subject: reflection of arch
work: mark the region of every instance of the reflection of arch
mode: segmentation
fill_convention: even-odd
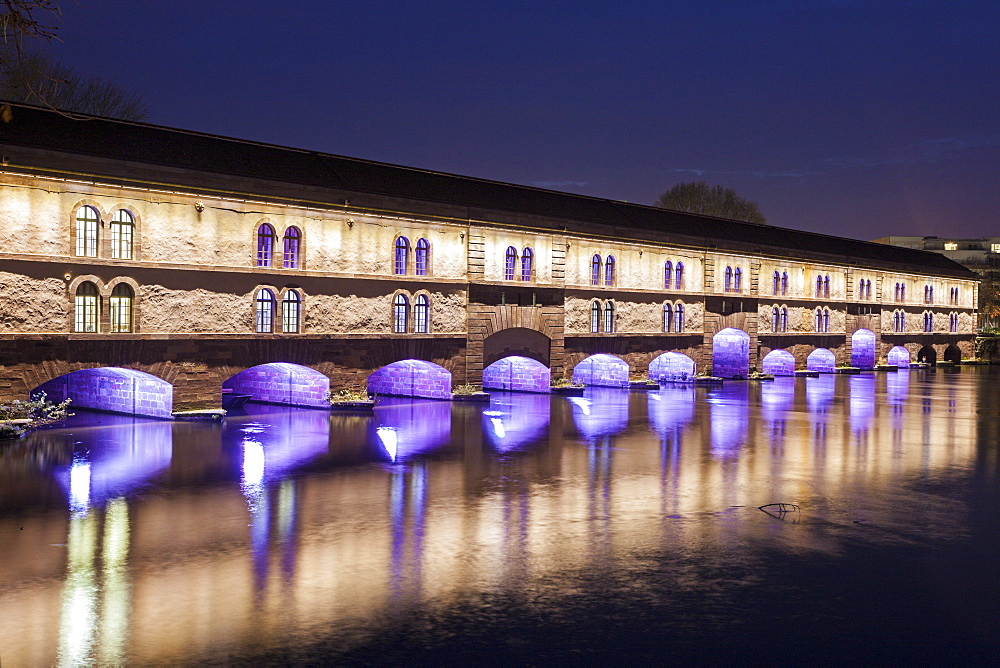
[[[222,384],[223,390],[236,394],[250,395],[252,401],[270,404],[323,408],[328,408],[329,379],[324,375],[310,368],[294,364],[281,362],[264,364],[252,367],[234,375]]]
[[[888,364],[896,366],[900,368],[908,368],[910,364],[910,356],[909,352],[905,347],[899,346],[895,346],[887,353],[887,360]]]
[[[763,373],[778,376],[793,376],[795,371],[795,360],[791,353],[780,349],[770,351],[763,359],[761,368]]]
[[[503,395],[494,394],[491,398],[490,410],[483,411],[482,422],[485,439],[498,451],[504,453],[525,447],[538,440],[544,438],[549,423],[551,410],[550,397],[536,394],[532,395],[517,394]]]
[[[482,385],[484,389],[504,390],[526,392],[541,392],[546,393],[550,391],[550,372],[548,367],[534,359],[521,356],[511,356],[497,360],[483,370],[483,376]]]
[[[827,373],[834,373],[836,362],[834,353],[826,348],[817,348],[811,352],[807,358],[807,370]]]
[[[924,346],[917,352],[917,361],[923,363],[936,364],[937,354],[933,347],[929,346]]]
[[[629,380],[629,366],[627,362],[613,355],[607,354],[596,354],[586,358],[573,368],[573,383],[582,383],[589,386],[618,387],[627,387]]]
[[[746,332],[735,328],[725,328],[713,336],[713,376],[725,378],[746,378],[749,373],[749,349],[750,337]]]
[[[687,380],[695,375],[695,362],[685,354],[674,352],[667,352],[654,359],[649,365],[648,376],[650,380],[660,381],[681,380]]]
[[[72,399],[71,407],[97,410],[122,414],[161,418],[171,418],[173,395],[173,388],[170,383],[155,376],[135,370],[115,367],[101,367],[75,371],[56,378],[37,387],[30,393],[33,398],[44,391],[50,401],[60,402],[66,399]]]
[[[409,359],[392,363],[377,370],[368,377],[367,388],[370,394],[389,396],[418,397],[438,399],[450,399],[452,379],[451,373],[439,365],[421,360]]]
[[[374,432],[376,437],[393,462],[398,462],[414,456],[446,445],[451,437],[451,404],[434,401],[416,401],[400,399],[386,399],[379,401],[374,410],[374,418],[369,424],[369,430]]]
[[[858,329],[852,336],[851,365],[862,369],[870,369],[874,368],[875,362],[876,337],[873,331],[866,329]]]
[[[550,338],[538,330],[525,327],[512,327],[496,331],[486,337],[483,343],[483,366],[488,366],[503,358],[513,356],[525,357],[536,360],[545,366],[549,366],[550,356]]]
[[[749,427],[749,407],[748,384],[739,383],[711,389],[707,394],[707,401],[709,405],[711,420],[711,455],[716,458],[728,458],[737,454],[748,437]]]
[[[568,397],[573,406],[573,421],[577,429],[583,437],[589,440],[596,440],[621,433],[628,427],[629,407],[629,393],[603,389],[593,389],[587,391],[587,397]]]
[[[943,359],[946,361],[952,362],[956,364],[960,364],[962,358],[960,349],[955,344],[951,344],[944,350]]]

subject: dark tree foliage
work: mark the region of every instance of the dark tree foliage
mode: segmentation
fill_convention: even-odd
[[[678,183],[659,197],[654,205],[667,209],[762,224],[766,223],[766,219],[761,212],[757,203],[744,199],[732,189],[717,185],[712,187],[703,182]]]

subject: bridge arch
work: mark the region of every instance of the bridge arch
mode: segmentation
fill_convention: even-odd
[[[943,359],[946,361],[952,362],[956,364],[960,364],[962,358],[960,349],[954,344],[950,344],[945,349],[943,353]]]
[[[573,370],[573,382],[591,386],[614,387],[627,387],[629,382],[629,364],[620,358],[610,354],[601,353],[589,356],[576,365]]]
[[[329,408],[329,378],[323,374],[308,367],[284,362],[272,362],[251,367],[230,377],[222,385],[223,391],[235,394],[249,395],[252,401],[261,403],[318,408]]]
[[[495,361],[483,370],[482,388],[486,389],[542,393],[549,393],[551,384],[550,371],[546,365],[534,359],[522,356],[512,355]]]
[[[785,350],[781,349],[776,349],[768,353],[763,359],[761,365],[762,373],[778,376],[794,376],[795,370],[795,360],[793,355]]]
[[[551,338],[543,332],[532,328],[518,326],[499,330],[489,334],[483,341],[483,364],[487,367],[504,358],[511,357],[520,357],[534,359],[548,368],[550,361]]]
[[[807,370],[823,373],[831,373],[835,372],[836,360],[834,353],[828,349],[824,348],[816,348],[807,356]]]
[[[165,380],[144,372],[120,367],[96,367],[70,372],[41,384],[29,393],[32,399],[44,392],[49,400],[57,402],[70,399],[74,408],[96,410],[106,412],[157,418],[172,418],[173,386]]]
[[[875,364],[876,337],[873,331],[866,329],[858,329],[852,335],[851,341],[852,345],[851,352],[851,365],[863,369],[873,369]]]
[[[406,359],[389,364],[377,370],[368,376],[367,387],[369,394],[389,396],[441,399],[450,399],[452,391],[452,374],[446,369],[434,363],[415,359]]]
[[[696,364],[689,356],[676,352],[666,352],[653,359],[648,368],[648,379],[655,381],[688,380],[693,377],[696,372]]]
[[[910,353],[904,346],[895,346],[888,351],[887,358],[888,364],[896,366],[900,368],[908,368],[910,365]]]
[[[925,345],[917,352],[917,361],[923,363],[928,363],[932,365],[936,364],[937,360],[937,353],[933,347],[929,345]]]
[[[747,378],[749,374],[749,357],[750,335],[740,329],[734,328],[724,328],[713,336],[713,376],[725,378]]]

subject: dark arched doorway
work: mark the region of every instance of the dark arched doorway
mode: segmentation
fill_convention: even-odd
[[[917,352],[917,361],[923,363],[936,364],[937,358],[937,354],[933,347],[929,346],[924,346]]]
[[[483,362],[484,368],[505,357],[518,356],[536,360],[547,367],[550,365],[550,350],[551,342],[548,336],[536,330],[522,327],[514,327],[499,330],[487,337],[483,343]]]
[[[951,344],[944,350],[943,357],[944,360],[956,364],[960,364],[962,359],[961,351],[955,344]]]

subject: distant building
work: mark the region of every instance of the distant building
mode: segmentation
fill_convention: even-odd
[[[936,252],[942,254],[974,271],[982,277],[982,281],[979,292],[978,308],[981,328],[1000,328],[1000,236],[985,237],[970,239],[930,236],[889,236],[873,240],[876,242],[906,248]]]

